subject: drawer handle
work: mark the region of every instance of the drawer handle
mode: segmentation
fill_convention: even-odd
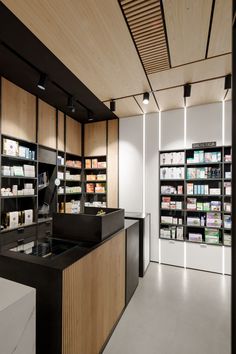
[[[175,244],[175,241],[169,241],[170,244]]]
[[[46,231],[45,234],[47,235],[51,235],[51,231]]]
[[[203,248],[207,248],[207,245],[203,244],[200,244],[200,247]]]
[[[19,228],[17,229],[18,233],[23,233],[24,232],[24,228],[22,227],[23,228]]]

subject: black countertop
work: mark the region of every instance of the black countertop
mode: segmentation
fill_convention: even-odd
[[[134,212],[125,212],[125,218],[134,219],[143,219],[147,217],[147,216],[151,214],[148,213]]]
[[[41,266],[45,266],[45,267],[62,271],[63,270],[83,257],[114,237],[118,233],[115,233],[100,242],[91,244],[91,243],[87,246],[82,247],[79,245],[80,241],[76,242],[72,242],[76,245],[74,247],[69,249],[58,255],[51,258],[44,258],[36,256],[8,250],[5,250],[0,253],[0,257],[3,257],[15,259],[33,264],[37,264]],[[52,235],[51,238],[55,238],[58,239],[56,235]],[[118,231],[119,232],[122,230]]]

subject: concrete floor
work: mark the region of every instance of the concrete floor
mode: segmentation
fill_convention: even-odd
[[[145,277],[140,280],[139,286],[130,302],[103,353],[108,354],[230,354],[230,288],[231,278],[227,276],[192,270],[151,263]]]

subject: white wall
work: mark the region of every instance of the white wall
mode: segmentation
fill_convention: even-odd
[[[119,122],[119,206],[130,212],[142,212],[143,208],[143,116],[133,116],[135,117],[122,118]]]
[[[225,102],[225,111],[224,128],[223,125],[223,108],[222,103],[218,103],[186,108],[186,126],[185,119],[184,109],[180,109],[163,112],[160,114],[161,120],[158,113],[145,115],[145,129],[143,123],[143,116],[139,116],[124,118],[120,119],[119,175],[119,189],[120,207],[124,208],[128,211],[135,211],[142,212],[144,205],[146,212],[151,212],[151,260],[155,261],[159,260],[158,238],[159,230],[159,173],[158,168],[159,148],[163,150],[182,149],[192,147],[193,142],[216,141],[219,146],[225,140],[224,145],[231,145],[231,101]],[[143,185],[143,163],[145,163],[145,185]],[[145,148],[143,145],[143,133],[145,131]],[[159,127],[161,143],[159,147]],[[145,200],[143,200],[143,194],[145,194]]]
[[[180,149],[184,147],[183,145],[184,141],[184,109],[176,109],[178,110],[173,110],[162,112],[161,113],[161,150],[169,150]]]
[[[158,255],[159,219],[159,208],[156,207],[159,205],[159,173],[158,169],[159,163],[159,113],[154,113],[152,114],[146,114],[145,119],[145,131],[146,135],[145,154],[145,200],[146,212],[151,213],[151,261],[158,261]]]
[[[196,106],[187,108],[187,119],[186,142],[186,147],[191,148],[193,143],[199,142],[203,142],[216,141],[218,145],[222,145],[222,103],[220,102],[206,105]]]

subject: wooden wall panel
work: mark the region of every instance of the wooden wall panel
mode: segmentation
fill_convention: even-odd
[[[119,124],[118,120],[110,120],[112,121],[108,121],[108,154],[107,159],[108,163],[107,178],[108,185],[107,186],[107,198],[108,207],[118,207],[118,155],[119,133],[118,135]]]
[[[6,79],[2,78],[2,99],[1,103],[2,107],[2,133],[13,137],[25,140],[32,142],[36,142],[36,97],[24,90],[15,85]]]
[[[110,240],[106,242],[92,252],[63,271],[63,293],[62,340],[62,354],[98,354],[125,305],[125,238],[124,229]]]
[[[39,99],[38,108],[38,143],[41,145],[55,149],[56,149],[56,109],[45,102]]]
[[[72,118],[68,116],[66,116],[66,152],[69,153],[82,156],[81,155],[81,140],[82,142],[81,135],[81,124]]]
[[[103,122],[100,122],[85,124],[84,151],[84,155],[87,156],[98,156],[105,155],[107,154],[106,147],[106,121],[101,121]]]
[[[58,150],[63,151],[65,150],[64,141],[64,113],[63,113],[59,111],[58,114]]]

